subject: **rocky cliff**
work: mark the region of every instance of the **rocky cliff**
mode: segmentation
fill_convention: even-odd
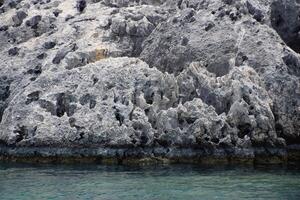
[[[3,0],[0,9],[0,158],[35,158],[92,157],[98,160],[116,157],[119,161],[129,158],[143,158],[202,161],[211,158],[230,160],[275,160],[280,162],[293,158],[299,159],[300,127],[300,1],[294,0],[76,0]]]

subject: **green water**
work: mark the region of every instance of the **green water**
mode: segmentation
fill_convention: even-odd
[[[60,166],[50,165],[15,165],[1,163],[0,166],[0,199],[3,200],[36,200],[51,199],[72,200],[79,199],[112,200],[129,200],[136,199],[151,200],[178,199],[182,200],[217,199],[300,199],[300,173],[299,169],[290,170],[281,168],[269,169],[236,167],[214,168],[208,168],[186,165],[159,166],[145,167],[113,166],[93,165]]]

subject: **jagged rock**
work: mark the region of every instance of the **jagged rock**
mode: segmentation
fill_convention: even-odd
[[[33,156],[39,153],[49,156],[63,155],[70,156],[75,149],[88,149],[81,155],[90,156],[101,155],[121,158],[128,156],[153,156],[173,158],[196,158],[204,156],[254,158],[260,155],[286,157],[290,147],[298,149],[300,142],[300,96],[299,3],[295,0],[212,0],[139,0],[39,1],[23,0],[21,1],[4,1],[0,9],[0,58],[1,62],[0,93],[0,155],[20,156],[21,149]]]

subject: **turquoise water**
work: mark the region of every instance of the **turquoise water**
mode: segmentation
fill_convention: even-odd
[[[153,200],[176,199],[180,200],[219,199],[300,199],[300,171],[296,169],[291,170],[279,168],[273,169],[261,169],[237,167],[237,168],[228,167],[222,168],[208,168],[186,165],[157,166],[147,167],[112,166],[94,165],[59,166],[51,165],[22,165],[0,164],[0,200],[36,200],[51,199],[72,200],[79,199],[112,200],[130,200],[134,199]]]

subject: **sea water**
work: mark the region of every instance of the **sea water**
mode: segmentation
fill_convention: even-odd
[[[140,166],[96,165],[28,165],[0,163],[0,199],[3,200],[71,200],[81,199],[102,200],[131,200],[135,199],[146,200],[193,200],[226,199],[230,200],[235,199],[291,199],[300,200],[300,173],[299,169],[290,169],[283,167],[266,168],[244,167],[203,167],[192,165],[180,165]]]

